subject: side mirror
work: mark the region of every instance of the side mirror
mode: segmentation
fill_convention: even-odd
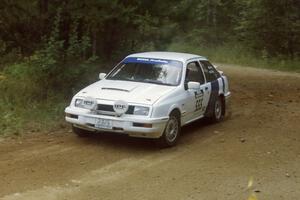
[[[200,83],[199,82],[195,82],[192,81],[188,82],[187,86],[188,84],[188,89],[192,90],[196,90],[200,89]]]
[[[102,80],[105,78],[106,74],[107,73],[100,73],[99,75],[99,79]]]

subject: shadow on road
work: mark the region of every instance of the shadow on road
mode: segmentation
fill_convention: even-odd
[[[124,134],[111,133],[107,132],[102,132],[98,133],[93,133],[88,137],[82,138],[78,138],[84,143],[90,145],[103,145],[109,147],[113,147],[121,149],[123,148],[127,150],[130,149],[134,150],[145,151],[162,150],[157,143],[155,139],[138,138],[130,137]],[[201,138],[206,136],[209,132],[204,129],[212,125],[206,120],[198,120],[188,125],[183,127],[182,128],[182,133],[178,142],[177,146],[185,146],[185,141],[189,144],[194,141],[192,139],[198,135],[201,135],[200,139]]]

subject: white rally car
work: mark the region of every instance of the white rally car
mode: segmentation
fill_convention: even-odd
[[[171,146],[175,144],[180,134],[181,127],[201,118],[206,117],[216,122],[221,121],[224,117],[226,109],[226,105],[230,96],[227,77],[222,72],[217,70],[207,59],[201,56],[183,53],[167,52],[147,52],[129,55],[107,74],[101,73],[99,75],[100,81],[94,83],[83,89],[74,96],[69,106],[65,109],[66,117],[66,121],[72,124],[73,130],[78,136],[84,136],[93,131],[105,131],[123,133],[134,137],[157,138],[160,144],[164,146]]]

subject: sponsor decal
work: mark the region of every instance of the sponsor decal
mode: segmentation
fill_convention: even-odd
[[[195,107],[195,111],[198,111],[202,109],[203,101],[203,92],[204,94],[203,90],[198,91],[200,92],[195,91],[194,95],[195,94],[196,103]]]
[[[87,97],[83,100],[83,104],[86,109],[95,110],[97,109],[97,100],[95,98],[91,97]]]
[[[162,65],[163,64],[167,64],[178,67],[182,67],[182,62],[173,60],[161,59],[149,58],[133,57],[129,57],[125,59],[124,58],[123,63],[136,63],[153,64],[158,64]]]
[[[127,112],[128,108],[129,108],[128,103],[122,100],[118,100],[117,102],[116,100],[113,106],[114,111],[119,115],[121,115]]]

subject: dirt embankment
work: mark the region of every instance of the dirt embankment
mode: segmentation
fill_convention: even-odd
[[[174,148],[161,150],[154,146],[151,141],[110,135],[95,135],[90,138],[80,139],[70,133],[68,128],[54,133],[26,135],[18,139],[0,140],[0,199],[6,200],[15,199],[45,200],[60,199],[114,199],[175,199],[201,199],[205,200],[216,199],[246,199],[254,190],[258,199],[287,200],[300,198],[300,76],[294,74],[247,68],[223,66],[222,68],[229,77],[232,91],[231,106],[225,121],[219,124],[207,125],[200,121],[184,128],[182,137],[178,145]],[[247,185],[252,176],[253,186],[247,190]]]

